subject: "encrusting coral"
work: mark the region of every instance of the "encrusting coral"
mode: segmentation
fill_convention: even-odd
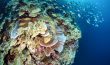
[[[2,22],[1,26],[0,37],[0,65],[65,65],[72,64],[75,57],[75,55],[78,45],[77,41],[78,43],[79,38],[81,38],[81,32],[77,26],[73,23],[72,25],[70,17],[69,18],[65,17],[59,13],[55,13],[51,10],[54,9],[52,7],[54,6],[49,6],[51,9],[49,10],[48,6],[46,7],[46,3],[44,7],[42,9],[42,4],[39,3],[43,3],[45,2],[40,1],[42,2],[38,3],[38,0],[11,0],[7,6],[6,7],[6,8],[10,8],[10,10],[7,10],[7,14],[11,14],[10,15],[5,17],[4,21],[8,19],[8,22]],[[6,28],[3,27],[7,26]],[[4,30],[2,29],[4,28]],[[44,3],[43,5],[44,6]],[[13,14],[14,13],[16,14]]]

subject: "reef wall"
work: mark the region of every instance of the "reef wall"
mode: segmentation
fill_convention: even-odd
[[[60,7],[54,5],[56,4],[49,4],[53,1],[49,0],[11,0],[7,5],[5,8],[5,12],[1,14],[2,20],[1,18],[0,25],[0,65],[71,65],[74,61],[75,56],[77,48],[78,48],[78,41],[81,37],[81,32],[77,25],[76,24],[73,18],[67,14],[66,13],[63,15],[57,11]]]

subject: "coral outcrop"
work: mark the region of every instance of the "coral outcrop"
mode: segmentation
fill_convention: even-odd
[[[80,30],[75,23],[72,23],[72,20],[73,21],[71,17],[66,17],[59,13],[55,12],[53,12],[53,6],[49,6],[49,3],[46,7],[46,3],[44,1],[34,0],[12,0],[7,4],[6,8],[6,12],[8,15],[4,17],[0,26],[0,65],[68,65],[73,63],[75,57],[76,51],[78,47],[78,41],[81,37],[81,32]]]

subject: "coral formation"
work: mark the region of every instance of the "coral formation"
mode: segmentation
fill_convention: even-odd
[[[6,9],[7,16],[5,16],[1,23],[0,28],[0,65],[68,65],[73,63],[75,56],[76,51],[78,46],[78,41],[80,37],[81,39],[81,33],[80,29],[76,26],[77,25],[71,22],[73,21],[70,17],[66,17],[59,13],[54,12],[53,6],[48,6],[45,2],[37,0],[12,0],[7,4]]]

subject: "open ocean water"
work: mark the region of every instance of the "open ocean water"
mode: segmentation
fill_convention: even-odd
[[[109,5],[110,1],[110,0],[89,0],[89,2],[95,4],[97,3],[98,11],[99,9],[102,13],[102,16],[104,20],[99,26],[100,27],[95,27],[87,24],[86,22],[85,24],[85,17],[84,19],[80,19],[78,22],[79,25],[82,31],[82,38],[81,38],[79,46],[80,46],[77,54],[76,55],[75,63],[72,65],[110,65],[110,3]],[[86,13],[84,14],[82,15],[84,15],[88,14]],[[87,6],[89,6],[88,4]]]
[[[68,3],[72,3],[74,1],[78,4],[76,5],[72,5],[74,4],[65,5],[68,7],[64,7],[64,9],[70,11],[68,12],[74,11],[75,13],[78,17],[76,19],[77,23],[79,26],[82,32],[82,37],[79,42],[79,48],[77,52],[75,60],[73,65],[110,65],[110,1],[108,0],[75,0],[77,1],[73,0],[55,0],[61,5],[63,5]],[[1,13],[3,9],[4,11],[4,7],[9,0],[0,0],[0,11]],[[67,8],[70,6],[74,6],[74,8]]]

